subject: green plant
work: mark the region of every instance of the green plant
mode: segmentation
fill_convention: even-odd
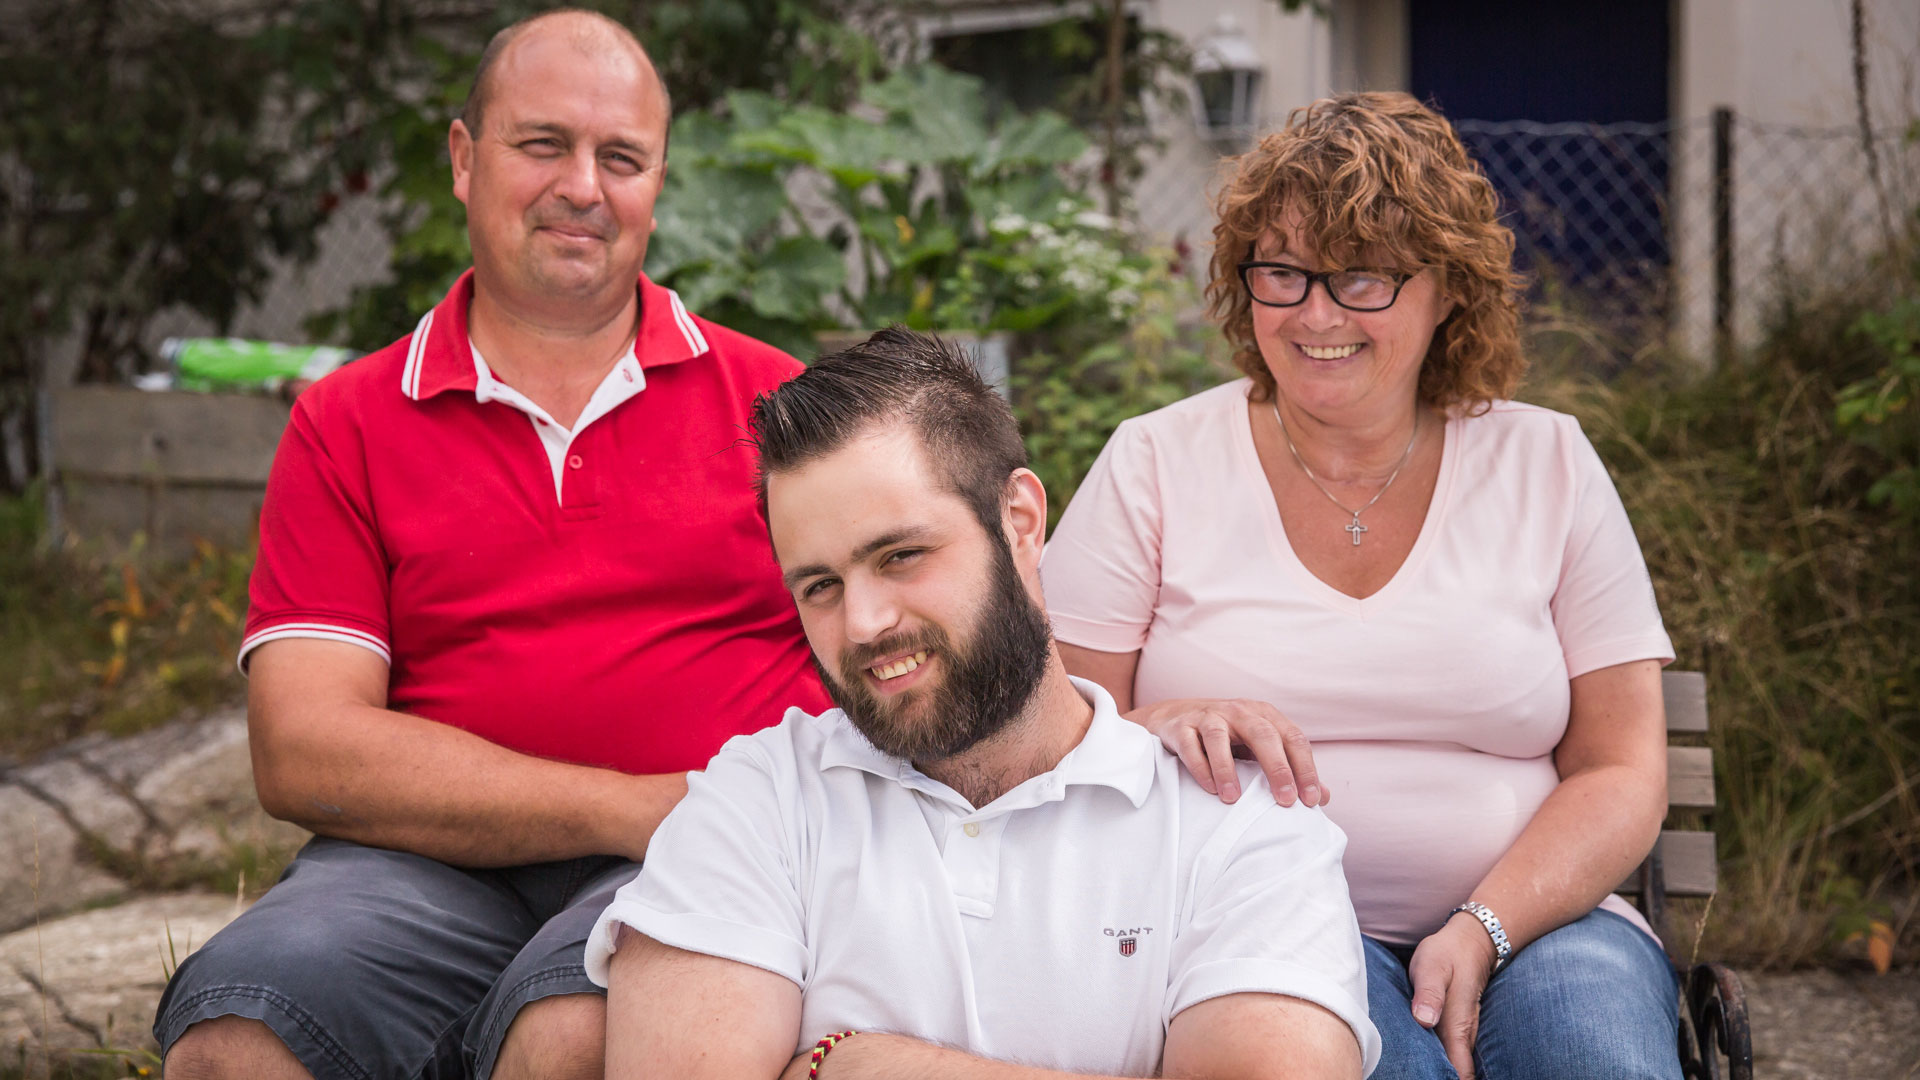
[[[861,90],[859,108],[846,113],[813,107],[785,108],[764,94],[729,94],[725,113],[685,117],[675,132],[675,156],[648,265],[651,276],[679,290],[689,305],[718,320],[792,349],[809,351],[811,333],[829,327],[866,328],[898,322],[914,328],[1070,332],[1083,344],[1107,338],[1131,320],[1156,258],[1135,252],[1129,236],[1081,191],[1070,169],[1088,149],[1087,140],[1056,113],[1003,113],[991,121],[981,81],[928,65],[901,70]]]
[[[1838,426],[1851,440],[1878,453],[1886,466],[1867,491],[1869,503],[1886,507],[1913,526],[1920,527],[1920,295],[1899,298],[1884,310],[1864,312],[1852,325],[1854,337],[1886,358],[1879,370],[1844,387],[1838,394],[1835,417]]]
[[[243,685],[231,662],[240,638],[252,554],[201,543],[187,561],[169,564],[144,561],[138,544],[117,556],[42,546],[40,497],[36,490],[18,499],[0,499],[0,756],[25,757],[88,730],[127,734],[236,697]]]
[[[387,203],[381,219],[393,246],[388,279],[356,289],[342,307],[313,315],[306,327],[312,336],[372,350],[406,334],[471,262],[464,207],[452,193],[447,148],[448,126],[465,100],[479,52],[496,29],[560,3],[538,1],[503,4],[482,17],[436,27],[435,35],[413,35],[388,49],[394,68],[367,87],[355,130],[366,134],[369,166],[385,178],[375,193]],[[837,108],[860,81],[879,68],[877,51],[844,17],[851,0],[663,0],[647,3],[588,0],[567,6],[586,6],[627,23],[641,38],[672,92],[676,112],[697,114],[734,90],[752,90],[774,101],[801,101]],[[670,146],[669,190],[677,190],[690,136],[676,126]],[[351,0],[311,0],[336,4]]]
[[[1235,375],[1226,361],[1224,342],[1212,328],[1185,321],[1195,306],[1195,290],[1189,282],[1168,272],[1163,261],[1157,271],[1143,275],[1137,304],[1124,328],[1112,337],[1068,356],[1037,352],[1021,359],[1012,375],[1012,398],[1034,470],[1041,478],[1049,495],[1049,528],[1056,522],[1112,433],[1122,421],[1172,403]]]
[[[1920,879],[1920,662],[1920,529],[1873,506],[1870,495],[1886,459],[1839,427],[1835,401],[1883,362],[1854,335],[1866,303],[1855,295],[1782,309],[1760,346],[1707,374],[1632,369],[1610,382],[1547,363],[1522,396],[1575,414],[1612,472],[1647,560],[1681,667],[1706,672],[1712,713],[1722,878],[1701,954],[1767,967],[1819,961]],[[1885,920],[1888,934],[1912,936],[1920,927],[1899,918]]]
[[[336,175],[334,156],[316,156],[280,122],[272,105],[301,81],[299,70],[288,71],[266,35],[211,12],[142,0],[92,0],[79,4],[34,0],[9,13],[0,43],[0,272],[0,421],[23,426],[25,460],[0,461],[0,489],[17,493],[22,478],[37,475],[35,398],[45,379],[46,348],[69,331],[78,338],[82,380],[110,379],[147,366],[141,333],[156,311],[184,306],[223,328],[243,304],[260,296],[280,260],[305,260],[331,208],[319,197]],[[269,23],[297,17],[276,11]]]

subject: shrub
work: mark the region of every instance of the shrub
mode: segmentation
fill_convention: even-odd
[[[243,686],[232,662],[240,640],[252,554],[200,544],[187,562],[157,566],[141,560],[139,544],[114,558],[76,549],[47,550],[43,545],[40,498],[32,491],[26,497],[0,500],[0,759],[26,757],[85,732],[132,733],[238,697]]]
[[[1878,328],[1906,326],[1915,297],[1880,301],[1841,298],[1783,311],[1760,348],[1702,377],[1629,371],[1609,385],[1549,363],[1522,396],[1576,414],[1614,474],[1652,573],[1680,666],[1706,672],[1714,726],[1722,887],[1705,931],[1710,953],[1768,966],[1800,964],[1824,955],[1866,915],[1891,915],[1890,899],[1914,886],[1920,856],[1920,530],[1897,496],[1875,497],[1889,473],[1884,446],[1913,444],[1913,416],[1888,409],[1884,440],[1860,437],[1859,386],[1910,356],[1912,338]],[[1693,942],[1690,933],[1675,945],[1683,957]]]

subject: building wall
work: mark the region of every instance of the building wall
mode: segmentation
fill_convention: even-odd
[[[1709,283],[1715,271],[1710,134],[1705,120],[1718,107],[1734,113],[1732,188],[1733,333],[1736,341],[1752,342],[1762,330],[1781,288],[1804,289],[1815,283],[1843,284],[1888,241],[1888,231],[1920,201],[1914,150],[1899,133],[1920,117],[1920,5],[1910,0],[1866,0],[1867,103],[1879,158],[1880,184],[1873,183],[1859,128],[1849,0],[1676,0],[1675,120],[1682,123],[1674,205],[1677,271],[1686,281]],[[1706,357],[1713,346],[1712,288],[1688,289],[1688,303],[1678,316],[1676,335],[1690,352]]]
[[[1332,89],[1332,56],[1327,23],[1307,10],[1288,14],[1273,0],[1159,0],[1141,12],[1144,20],[1193,44],[1211,35],[1223,17],[1232,19],[1240,33],[1252,43],[1266,65],[1253,127],[1257,133],[1281,126],[1288,111],[1324,95]],[[1157,115],[1154,123],[1165,147],[1151,159],[1133,194],[1142,224],[1150,238],[1162,243],[1184,242],[1193,249],[1196,265],[1205,262],[1213,221],[1210,197],[1222,156],[1245,149],[1242,143],[1218,143],[1201,136],[1190,111]]]
[[[1671,195],[1668,206],[1673,240],[1672,341],[1693,356],[1707,357],[1714,347],[1715,259],[1711,116],[1718,106],[1733,109],[1731,330],[1740,343],[1756,339],[1784,288],[1845,287],[1920,201],[1920,155],[1900,134],[1920,116],[1920,4],[1912,0],[1865,0],[1869,111],[1880,169],[1876,185],[1859,132],[1849,0],[1673,0]],[[1407,88],[1409,63],[1407,0],[1326,0],[1324,16],[1281,16],[1272,0],[1163,0],[1152,7],[1162,25],[1195,40],[1221,11],[1237,16],[1270,65],[1262,122],[1270,129],[1293,107],[1333,90]],[[1205,236],[1212,216],[1188,194],[1212,177],[1214,147],[1170,124],[1167,152],[1150,166],[1137,194],[1144,223],[1161,238]]]

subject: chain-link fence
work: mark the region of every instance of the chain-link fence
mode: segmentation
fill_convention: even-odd
[[[1455,125],[1499,191],[1518,242],[1518,260],[1536,279],[1537,299],[1557,310],[1564,306],[1649,344],[1663,341],[1702,356],[1723,342],[1749,340],[1785,295],[1852,288],[1875,269],[1915,205],[1917,152],[1905,132],[1885,131],[1865,140],[1858,129],[1817,129],[1747,121],[1725,110],[1713,117],[1667,124],[1555,125],[1466,121]]]
[[[1754,122],[1727,113],[1662,124],[1556,124],[1461,120],[1456,127],[1501,194],[1505,218],[1517,235],[1517,261],[1533,278],[1536,310],[1548,316],[1566,313],[1614,331],[1616,338],[1642,346],[1670,346],[1705,357],[1722,341],[1751,341],[1783,295],[1851,288],[1880,269],[1891,238],[1909,222],[1920,197],[1920,148],[1905,131],[1880,131],[1866,141],[1857,128],[1811,128]],[[1136,195],[1142,221],[1155,238],[1203,247],[1213,224],[1205,193],[1212,166],[1198,155],[1150,168]]]
[[[317,258],[303,266],[288,264],[282,267],[259,302],[241,307],[228,332],[234,336],[289,343],[309,342],[304,325],[309,316],[343,306],[357,287],[389,279],[391,242],[381,218],[382,200],[369,194],[344,200],[317,237]],[[216,330],[208,321],[183,308],[159,312],[142,333],[142,344],[154,354],[162,341],[170,337],[204,336]]]

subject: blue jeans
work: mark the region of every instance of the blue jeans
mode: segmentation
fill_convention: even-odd
[[[1666,955],[1649,936],[1613,912],[1597,910],[1534,941],[1488,984],[1482,996],[1475,1065],[1479,1080],[1602,1080],[1681,1080],[1677,1054],[1677,981]],[[1365,938],[1370,1016],[1383,1041],[1382,1057],[1370,1080],[1458,1080],[1437,1034],[1417,1023],[1411,1015],[1412,989],[1405,965],[1412,951]]]

